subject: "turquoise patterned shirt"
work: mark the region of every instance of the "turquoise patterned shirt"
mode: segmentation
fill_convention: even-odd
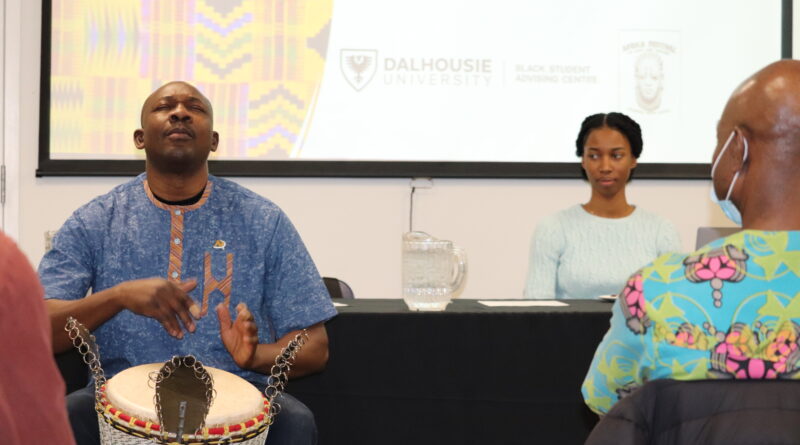
[[[800,351],[798,344],[800,325],[800,231],[776,231],[745,230],[716,241],[690,254],[665,254],[630,277],[613,308],[610,328],[598,348],[582,387],[582,392],[587,405],[597,413],[605,413],[620,399],[649,380],[664,378],[683,380],[716,379],[795,379],[800,377]]]

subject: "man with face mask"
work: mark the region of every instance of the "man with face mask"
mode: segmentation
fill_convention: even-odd
[[[717,147],[712,158],[712,200],[718,202],[725,214],[745,230],[715,241],[688,255],[667,254],[635,273],[626,283],[614,308],[609,331],[598,348],[582,388],[586,404],[596,412],[604,415],[617,401],[648,381],[658,379],[694,380],[713,379],[800,379],[800,200],[800,101],[800,61],[784,60],[769,65],[742,83],[729,99],[717,126]]]

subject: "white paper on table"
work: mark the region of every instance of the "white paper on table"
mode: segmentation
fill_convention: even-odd
[[[333,305],[336,307],[347,307],[348,305],[343,303],[333,302]]]
[[[557,307],[568,306],[566,302],[551,300],[532,300],[520,301],[516,300],[512,301],[492,300],[479,300],[478,303],[491,307],[529,307],[540,306]]]

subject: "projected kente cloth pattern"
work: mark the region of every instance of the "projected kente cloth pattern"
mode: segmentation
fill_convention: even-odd
[[[158,86],[172,80],[185,80],[194,84],[209,97],[216,110],[226,110],[215,115],[215,128],[222,135],[216,158],[247,158],[278,159],[297,156],[302,145],[304,125],[308,125],[323,71],[330,27],[333,0],[258,1],[238,0],[187,0],[179,1],[131,0],[96,1],[86,0],[52,0],[51,117],[50,149],[52,158],[129,158],[136,151],[131,141],[132,133],[139,123],[139,113],[144,99]]]

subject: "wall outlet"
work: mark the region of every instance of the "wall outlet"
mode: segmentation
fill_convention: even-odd
[[[52,247],[52,240],[56,233],[56,231],[54,230],[48,230],[44,232],[45,246],[45,252],[49,251]]]

